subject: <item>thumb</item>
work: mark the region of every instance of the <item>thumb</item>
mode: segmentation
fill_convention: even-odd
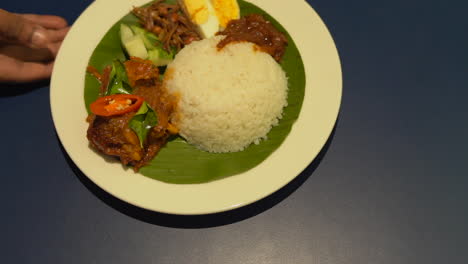
[[[33,48],[46,48],[48,43],[48,31],[41,26],[34,23],[16,14],[8,12],[0,8],[0,42],[6,42],[12,44],[19,44]]]

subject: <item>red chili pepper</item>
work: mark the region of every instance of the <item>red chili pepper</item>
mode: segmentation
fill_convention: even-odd
[[[111,95],[98,98],[97,100],[90,104],[90,111],[96,115],[103,116],[108,116],[121,115],[129,112],[138,110],[144,101],[144,98],[136,95],[126,94],[114,94],[116,95]]]

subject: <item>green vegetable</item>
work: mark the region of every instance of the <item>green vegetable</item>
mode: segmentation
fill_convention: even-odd
[[[141,27],[136,25],[131,25],[130,27],[134,34],[140,36],[145,46],[148,51],[151,50],[161,47],[161,44],[157,36],[154,35],[154,34],[147,31]]]
[[[121,42],[127,52],[129,56],[139,57],[140,58],[145,59],[148,57],[147,48],[146,48],[143,40],[140,34],[135,34],[130,27],[125,24],[121,23],[123,24],[120,24],[120,36]]]
[[[125,43],[129,41],[134,35],[133,31],[130,28],[130,27],[125,24],[120,24],[120,35],[122,43]]]
[[[130,57],[131,56],[138,57],[144,59],[148,59],[152,61],[156,66],[165,66],[173,60],[175,51],[168,52],[164,50],[160,41],[157,36],[141,27],[137,25],[127,25],[122,23],[120,26],[120,34],[121,42]]]
[[[130,94],[132,90],[132,89],[129,84],[128,78],[126,73],[125,68],[122,63],[118,60],[115,60],[113,63],[111,72],[109,77],[110,81],[107,89],[107,94],[105,95],[120,94]]]
[[[158,122],[157,116],[154,110],[144,101],[133,118],[129,121],[129,126],[137,135],[139,139],[141,147],[143,147],[144,142],[150,129],[155,126]],[[106,95],[123,94],[131,94],[132,89],[129,84],[128,77],[126,73],[125,68],[122,62],[118,60],[114,60],[112,64],[112,69],[109,76],[110,81],[108,85]]]
[[[146,139],[147,135],[152,127],[156,126],[158,122],[157,116],[154,110],[145,102],[144,102],[139,109],[133,118],[129,121],[129,126],[137,135],[139,139],[141,147],[143,147],[144,142]]]
[[[146,59],[148,56],[147,50],[140,36],[136,35],[135,35],[129,39],[125,42],[123,44],[129,56],[136,57],[144,59]]]
[[[163,66],[169,64],[173,59],[173,55],[170,54],[165,51],[166,50],[160,49],[156,49],[152,50],[149,50],[148,53],[148,59],[152,61],[156,66]]]

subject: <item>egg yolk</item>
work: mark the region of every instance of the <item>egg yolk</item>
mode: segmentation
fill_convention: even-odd
[[[206,0],[192,0],[190,1],[184,1],[186,10],[190,16],[190,19],[195,23],[199,25],[205,23],[208,19],[209,15],[209,11],[206,5]]]
[[[221,27],[225,28],[228,22],[233,19],[238,19],[240,14],[239,8],[236,0],[211,0],[217,16]]]

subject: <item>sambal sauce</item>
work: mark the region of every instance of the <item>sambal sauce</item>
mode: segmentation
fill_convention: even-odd
[[[89,125],[87,132],[87,137],[92,147],[105,154],[118,157],[124,165],[132,165],[135,171],[148,164],[166,143],[170,136],[178,132],[176,127],[170,122],[178,100],[169,94],[160,81],[158,68],[150,61],[133,57],[124,63],[129,83],[133,86],[132,94],[117,94],[105,96],[107,90],[102,91],[102,95],[90,105],[92,113],[87,118]],[[135,132],[129,124],[144,101],[157,115],[157,124],[150,129],[145,139],[142,143]],[[88,67],[88,71],[95,76],[100,77],[102,82],[108,82],[110,67],[106,67],[102,75],[92,67]],[[101,84],[101,87],[108,87]]]
[[[251,14],[236,20],[231,20],[224,31],[218,32],[217,35],[225,35],[226,37],[218,43],[217,48],[221,49],[231,42],[237,42],[246,41],[251,42],[259,46],[261,50],[268,53],[278,62],[280,61],[286,49],[288,42],[286,36],[275,28],[271,23],[258,14]]]

